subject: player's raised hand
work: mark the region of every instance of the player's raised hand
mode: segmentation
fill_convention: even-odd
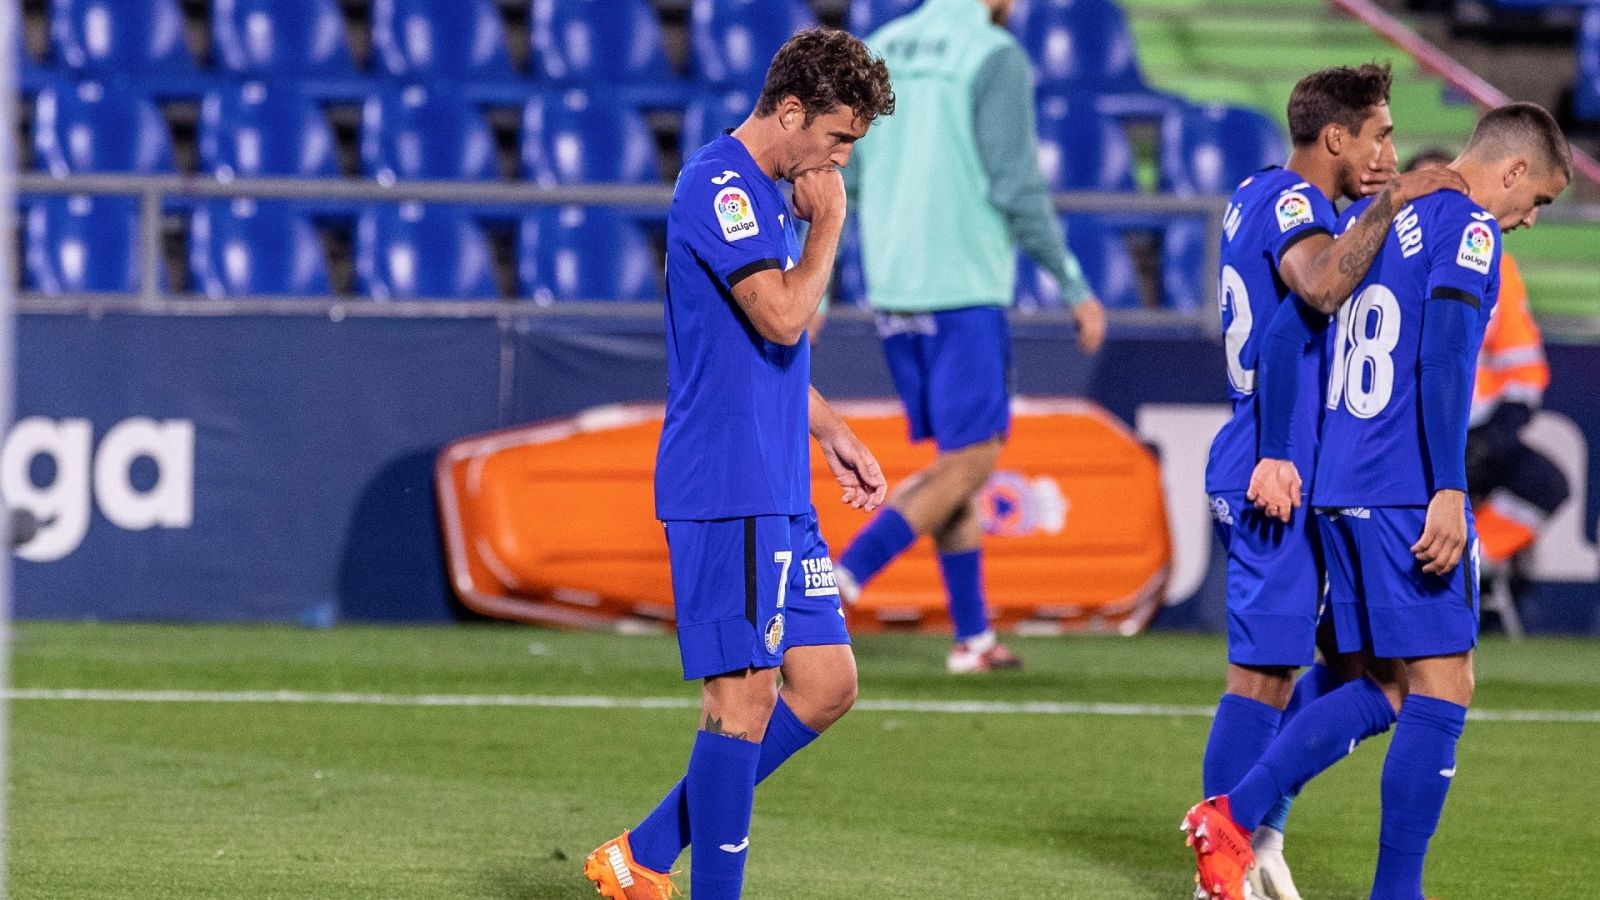
[[[1104,308],[1096,298],[1090,297],[1071,309],[1077,327],[1078,343],[1083,350],[1089,353],[1096,353],[1104,342],[1106,331],[1106,324]]]
[[[1454,190],[1464,194],[1468,194],[1468,186],[1459,173],[1444,166],[1436,166],[1421,167],[1393,178],[1389,185],[1397,207],[1411,202],[1423,196],[1442,190]]]
[[[1427,509],[1424,531],[1421,537],[1411,548],[1414,555],[1423,565],[1423,572],[1439,576],[1447,574],[1457,565],[1466,547],[1467,533],[1465,514],[1465,493],[1457,490],[1439,490],[1434,495]]]
[[[887,492],[887,482],[876,459],[870,451],[841,420],[837,427],[817,438],[828,466],[843,488],[842,501],[853,508],[868,511],[875,510],[883,501]]]
[[[794,179],[794,212],[800,219],[810,222],[823,221],[836,216],[841,222],[846,211],[846,193],[842,174],[836,167],[830,165],[805,171]]]
[[[1246,497],[1269,516],[1286,523],[1291,520],[1292,510],[1302,506],[1301,496],[1302,480],[1293,461],[1276,459],[1261,459],[1252,474]]]

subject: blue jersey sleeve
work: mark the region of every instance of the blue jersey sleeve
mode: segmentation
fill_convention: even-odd
[[[713,177],[701,172],[685,173],[673,214],[678,220],[690,248],[706,267],[729,289],[744,278],[761,271],[785,268],[784,228],[781,219],[788,214],[784,203],[771,192],[752,186],[738,172],[728,169]]]
[[[1483,316],[1496,297],[1501,238],[1496,223],[1484,213],[1471,211],[1459,203],[1449,203],[1435,218],[1428,250],[1428,273],[1421,333],[1419,386],[1423,431],[1432,478],[1431,490],[1466,490],[1465,449],[1476,352]]]
[[[1303,182],[1281,192],[1272,202],[1272,226],[1268,228],[1267,244],[1272,259],[1275,265],[1289,249],[1304,239],[1320,234],[1331,234],[1336,223],[1337,215],[1332,205],[1318,189]]]
[[[1315,342],[1324,338],[1330,317],[1306,306],[1293,294],[1280,305],[1270,323],[1261,353],[1257,382],[1261,406],[1260,457],[1264,459],[1291,459],[1293,452],[1291,436],[1296,402],[1300,389],[1301,361]]]

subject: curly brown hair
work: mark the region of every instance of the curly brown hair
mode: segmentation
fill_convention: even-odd
[[[1369,63],[1355,68],[1343,66],[1324,69],[1306,76],[1295,85],[1288,102],[1287,116],[1292,144],[1297,147],[1303,147],[1316,142],[1325,126],[1338,123],[1353,134],[1358,134],[1372,107],[1388,102],[1391,82],[1390,65],[1386,62],[1382,64]]]
[[[869,125],[879,116],[891,115],[895,108],[895,98],[886,64],[853,35],[839,29],[820,27],[799,31],[780,48],[769,67],[763,89],[754,112],[759,118],[771,115],[786,96],[797,97],[805,111],[807,126],[818,115],[828,113],[841,106],[848,106],[857,118]]]

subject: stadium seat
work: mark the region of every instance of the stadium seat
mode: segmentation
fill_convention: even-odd
[[[144,94],[128,88],[93,80],[41,90],[36,100],[33,126],[35,151],[39,165],[54,176],[111,172],[148,174],[173,172],[174,160],[171,135],[159,110]]]
[[[363,172],[384,184],[395,180],[440,179],[489,180],[498,176],[494,139],[479,111],[441,83],[431,87],[412,85],[382,91],[369,97],[363,108],[360,148]]]
[[[1159,156],[1161,190],[1184,196],[1229,194],[1251,174],[1269,165],[1281,165],[1287,158],[1286,141],[1278,126],[1266,116],[1252,110],[1218,105],[1186,106],[1174,110],[1163,119]]]
[[[1120,232],[1095,216],[1077,215],[1063,217],[1069,246],[1079,261],[1086,279],[1097,297],[1107,308],[1137,308],[1141,306],[1138,273],[1134,260]],[[1015,298],[1020,309],[1062,307],[1059,288],[1053,276],[1019,253],[1017,284]]]
[[[1050,189],[1058,191],[1088,191],[1131,192],[1137,190],[1133,167],[1133,154],[1125,131],[1116,120],[1099,112],[1092,98],[1084,95],[1073,96],[1044,95],[1039,98],[1038,121],[1040,165]]]
[[[210,298],[253,295],[310,296],[332,293],[323,246],[312,225],[289,202],[242,199],[212,201],[196,208],[191,219],[189,259],[192,282]]]
[[[1173,218],[1162,231],[1162,305],[1168,308],[1183,311],[1199,310],[1206,302],[1205,284],[1215,278],[1216,273],[1206,269],[1206,232],[1203,220],[1192,217]]]
[[[858,36],[866,37],[889,21],[905,14],[921,5],[922,0],[853,0],[850,4],[847,24],[850,31]]]
[[[756,100],[756,95],[740,91],[725,92],[714,92],[703,94],[691,101],[685,111],[680,134],[680,145],[685,158],[723,133],[740,125],[752,113]]]
[[[532,0],[532,42],[535,65],[541,77],[557,83],[610,84],[633,82],[656,82],[676,78],[665,55],[662,28],[656,12],[646,0]]]
[[[705,84],[760,92],[769,64],[782,44],[797,31],[815,26],[817,21],[808,3],[803,0],[694,0],[691,9],[691,39],[697,77]]]
[[[541,302],[584,300],[658,301],[661,297],[657,276],[660,261],[636,226],[613,208],[567,206],[543,208],[521,220],[519,232],[519,276],[522,294]]]
[[[287,74],[338,76],[354,74],[353,60],[347,43],[344,18],[334,0],[215,0],[212,11],[213,47],[218,63],[225,70],[240,74]]]
[[[372,44],[378,68],[389,75],[404,78],[501,79],[515,76],[499,8],[490,0],[374,0],[372,7]]]
[[[223,85],[207,93],[202,101],[198,137],[198,150],[202,168],[224,178],[236,176],[333,177],[339,176],[332,130],[318,105],[298,92],[289,81],[271,88],[264,82],[253,81],[235,85]]]
[[[1600,122],[1600,5],[1590,5],[1582,17],[1578,33],[1578,46],[1577,77],[1573,95],[1574,113],[1578,119],[1588,122]]]
[[[140,278],[139,199],[128,197],[94,197],[75,195],[43,197],[28,209],[24,254],[28,281],[36,290],[53,295],[83,292],[137,292]]]
[[[497,296],[489,244],[469,212],[454,206],[407,203],[367,209],[358,219],[356,230],[356,270],[359,289],[376,300],[429,299],[491,299]]]
[[[867,306],[868,298],[858,219],[853,215],[847,217],[838,248],[832,285],[831,302],[836,306]]]
[[[177,0],[52,0],[50,26],[53,62],[72,70],[103,73],[152,74],[161,72],[192,73],[196,67],[184,39],[183,15]]]
[[[566,184],[602,182],[651,183],[660,179],[654,141],[642,118],[636,112],[621,105],[605,92],[572,89],[538,94],[525,106],[522,136],[522,158],[526,175],[542,184]]]
[[[1138,68],[1135,45],[1121,9],[1111,0],[1018,0],[1009,24],[1034,62],[1038,85],[1041,90],[1088,90],[1101,93],[1149,91]]]

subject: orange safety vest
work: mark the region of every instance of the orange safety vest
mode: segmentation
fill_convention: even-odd
[[[1539,329],[1529,310],[1526,287],[1516,263],[1509,254],[1503,254],[1501,265],[1501,286],[1497,305],[1487,326],[1477,365],[1470,422],[1476,426],[1487,420],[1502,401],[1520,402],[1537,408],[1550,378]]]

